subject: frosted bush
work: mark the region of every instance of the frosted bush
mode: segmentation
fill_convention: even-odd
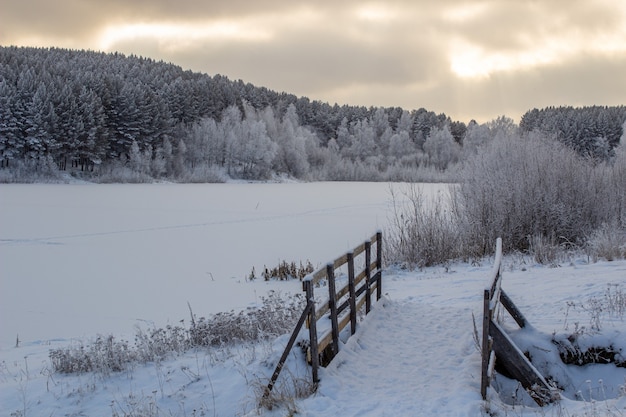
[[[626,229],[626,151],[618,147],[615,158],[604,163],[584,158],[555,140],[531,134],[524,137],[512,135],[495,139],[467,160],[460,184],[451,188],[450,201],[438,201],[431,205],[425,204],[423,197],[414,191],[409,192],[406,199],[409,203],[401,208],[397,203],[387,238],[386,261],[420,266],[440,263],[456,258],[471,259],[491,253],[497,237],[502,237],[505,251],[517,251],[533,254],[538,262],[545,264],[556,264],[564,250],[587,246],[594,257],[613,259],[624,256],[624,237]]]
[[[394,205],[394,213],[391,220],[390,230],[385,234],[384,257],[387,263],[396,263],[405,264],[410,267],[423,267],[441,263],[461,255],[459,251],[459,234],[456,226],[457,220],[454,214],[441,196],[434,201],[424,196],[418,188],[414,186],[408,188],[404,193],[404,199],[392,194]]]
[[[234,311],[216,314],[207,318],[197,318],[192,314],[191,324],[188,328],[181,325],[147,330],[137,329],[134,345],[124,340],[116,340],[112,335],[100,336],[93,342],[84,344],[80,343],[71,346],[51,350],[49,354],[55,372],[72,373],[96,372],[107,375],[112,372],[124,371],[132,363],[156,362],[165,359],[168,355],[179,354],[193,348],[203,348],[220,347],[237,343],[255,342],[287,333],[293,329],[303,309],[303,298],[301,294],[286,296],[276,292],[270,292],[267,297],[263,297],[261,306],[236,313]]]
[[[622,167],[604,165],[594,166],[593,162],[582,158],[574,152],[555,141],[531,135],[523,138],[511,137],[498,140],[468,161],[461,186],[455,189],[453,199],[461,222],[459,226],[468,245],[473,246],[476,253],[481,254],[489,251],[497,237],[502,237],[505,249],[526,251],[530,249],[531,237],[538,236],[553,239],[556,245],[583,245],[586,236],[605,222],[609,222],[626,210],[624,200],[616,198],[616,190],[626,190],[626,176],[615,175]]]
[[[626,257],[626,230],[621,229],[615,224],[604,224],[600,227],[591,233],[587,241],[587,250],[590,256],[595,260],[602,258],[608,261],[612,261],[621,258]]]

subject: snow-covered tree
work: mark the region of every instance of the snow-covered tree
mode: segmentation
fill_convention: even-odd
[[[284,172],[297,178],[302,178],[309,169],[309,165],[306,150],[306,138],[300,125],[295,106],[293,104],[288,107],[279,128],[278,135],[275,140],[278,146],[278,150],[274,165],[279,172]]]
[[[488,126],[483,124],[479,124],[473,121],[468,124],[466,132],[462,142],[463,148],[463,153],[466,158],[479,152],[479,148],[490,142],[492,138],[491,132]]]
[[[424,144],[424,152],[428,155],[430,164],[438,169],[443,170],[447,168],[450,164],[458,161],[460,152],[460,146],[456,142],[447,125],[442,128],[433,128],[430,133]]]
[[[391,137],[389,147],[389,157],[395,160],[399,160],[406,156],[414,154],[417,152],[417,148],[413,142],[410,138],[408,131],[404,130],[396,133]]]

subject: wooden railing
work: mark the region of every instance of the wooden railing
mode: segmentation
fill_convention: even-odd
[[[365,304],[365,314],[369,313],[372,305],[372,295],[375,290],[376,300],[380,299],[382,294],[382,232],[377,232],[374,236],[344,255],[309,275],[303,281],[303,290],[306,294],[307,304],[272,376],[266,390],[265,395],[269,395],[305,321],[309,330],[309,344],[307,357],[312,367],[312,379],[314,384],[319,383],[318,366],[325,366],[335,357],[339,350],[339,333],[350,324],[350,336],[356,332],[357,313]],[[315,300],[315,288],[321,288],[325,282],[328,286],[328,299],[320,304]],[[375,246],[375,260],[372,261],[372,246]],[[354,261],[360,257],[362,262]],[[342,272],[346,267],[348,271]],[[356,266],[360,263],[361,267]]]
[[[527,325],[527,320],[502,288],[502,242],[499,237],[496,242],[496,251],[494,265],[490,278],[491,285],[484,290],[483,307],[482,340],[482,346],[481,393],[483,400],[487,400],[487,390],[489,386],[495,369],[497,360],[509,374],[519,381],[532,398],[541,406],[551,402],[558,398],[558,394],[554,388],[547,383],[545,379],[505,332],[498,322],[500,306],[504,307],[521,329]]]

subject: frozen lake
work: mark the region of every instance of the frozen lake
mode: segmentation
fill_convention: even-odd
[[[160,326],[189,319],[188,301],[198,316],[254,305],[267,290],[300,291],[299,282],[283,283],[245,282],[253,266],[259,272],[264,265],[271,267],[282,261],[311,261],[316,268],[358,245],[379,229],[385,229],[392,211],[390,183],[276,183],[262,184],[230,183],[226,184],[72,185],[0,185],[0,342],[2,346],[15,344],[17,335],[24,341],[93,336],[100,333],[132,334],[134,325],[144,323]],[[426,184],[422,188],[429,194],[447,190],[446,185]]]

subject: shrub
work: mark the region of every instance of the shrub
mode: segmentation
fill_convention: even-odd
[[[94,342],[87,346],[80,344],[63,348],[51,350],[49,356],[51,360],[53,368],[56,372],[67,373],[79,373],[95,371],[107,375],[112,372],[118,372],[123,370],[128,363],[136,360],[136,352],[130,348],[128,342],[124,341],[116,341],[112,335],[107,336],[99,336]]]
[[[10,165],[0,168],[0,183],[33,183],[40,182],[49,183],[64,182],[64,177],[53,160],[50,156],[34,159],[26,158],[22,160],[16,159],[11,161]]]
[[[533,256],[536,262],[540,264],[555,266],[562,250],[561,244],[560,246],[554,237],[547,237],[540,235],[534,235],[536,236],[529,237],[530,241],[529,251]]]
[[[611,261],[626,257],[626,230],[621,229],[617,224],[607,224],[605,223],[591,233],[587,239],[586,244],[586,248],[590,256],[595,260],[602,258]]]
[[[389,232],[386,236],[386,243],[383,247],[385,253],[384,258],[387,263],[403,263],[410,267],[423,267],[445,262],[460,255],[459,248],[459,236],[456,226],[456,218],[444,198],[440,195],[433,201],[416,186],[411,186],[405,192],[402,200],[392,192],[393,205],[394,209]]]
[[[287,281],[285,280],[296,279],[303,280],[306,275],[311,273],[315,270],[313,265],[308,259],[305,266],[300,260],[299,266],[294,262],[289,263],[283,260],[279,264],[278,266],[271,268],[265,267],[261,275],[265,281],[276,280]],[[256,277],[255,269],[253,268],[248,278],[253,281]]]
[[[530,134],[525,137],[512,136],[495,139],[466,161],[460,184],[451,188],[450,202],[440,198],[431,205],[415,190],[407,192],[407,204],[400,205],[394,195],[394,212],[387,240],[386,256],[388,261],[420,266],[441,263],[454,258],[472,258],[481,257],[491,253],[497,237],[502,237],[505,251],[519,251],[533,254],[538,262],[552,264],[557,261],[559,252],[566,248],[587,246],[594,256],[614,259],[624,255],[624,236],[626,231],[626,149],[618,146],[614,160],[599,163],[595,160],[583,158],[557,141]]]
[[[462,184],[455,191],[464,230],[471,242],[476,242],[478,252],[487,252],[497,237],[503,237],[504,249],[529,250],[529,236],[553,237],[573,242],[581,241],[585,233],[593,229],[599,215],[597,207],[598,203],[592,191],[593,187],[600,184],[589,184],[592,167],[571,150],[556,142],[540,138],[531,137],[526,139],[508,138],[496,141],[489,147],[469,160]]]
[[[303,296],[299,294],[286,297],[277,292],[270,292],[267,297],[263,297],[261,306],[237,313],[233,312],[216,314],[207,318],[197,318],[192,314],[191,327],[169,326],[163,329],[157,328],[147,331],[138,328],[134,345],[124,340],[118,341],[112,336],[100,336],[93,342],[89,344],[82,343],[49,351],[49,355],[55,372],[68,373],[98,372],[106,375],[126,369],[129,364],[155,362],[163,359],[172,354],[181,353],[195,347],[215,347],[244,342],[255,342],[287,333],[294,327],[303,309]]]

